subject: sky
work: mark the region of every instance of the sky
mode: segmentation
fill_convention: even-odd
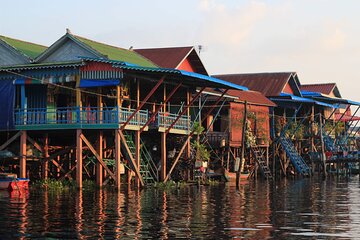
[[[67,0],[57,1],[35,0],[29,1],[12,0],[2,2],[0,20],[0,35],[16,38],[49,46],[63,35],[68,27],[72,33],[98,41],[125,48],[132,46],[138,48],[185,46],[202,46],[200,56],[206,68],[210,74],[261,72],[297,71],[301,84],[335,82],[344,98],[360,101],[360,71],[358,71],[360,60],[360,0],[222,0],[183,0],[179,1],[163,0],[134,0],[130,1],[112,0]]]

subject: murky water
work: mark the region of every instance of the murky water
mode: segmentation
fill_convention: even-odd
[[[360,184],[358,176],[350,179],[328,179],[324,181],[316,179],[288,180],[272,184],[262,181],[243,183],[238,193],[233,186],[227,185],[188,187],[163,191],[153,189],[140,191],[125,189],[119,192],[113,191],[70,191],[54,192],[34,191],[20,194],[16,193],[0,192],[0,239],[56,238],[69,239],[114,239],[118,238],[127,239],[230,239],[234,238],[255,239],[360,239]]]

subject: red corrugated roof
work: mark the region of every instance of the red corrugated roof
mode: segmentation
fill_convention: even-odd
[[[259,92],[255,91],[246,91],[232,90],[228,90],[227,94],[238,97],[239,100],[242,101],[247,101],[249,104],[258,105],[272,106],[274,107],[277,105]]]
[[[296,73],[292,72],[280,72],[278,73],[256,73],[240,74],[236,74],[214,75],[213,77],[219,78],[239,85],[247,87],[251,90],[260,92],[264,95],[269,97],[272,96],[279,96],[291,76],[296,75]]]
[[[238,101],[247,101],[249,104],[254,105],[273,106],[274,106],[275,108],[276,104],[267,98],[262,94],[260,92],[252,91],[245,91],[235,90],[229,89],[226,94],[227,95],[229,96],[236,97]],[[212,93],[221,94],[221,92],[217,91],[214,90],[210,88],[206,88],[205,91],[208,92]]]
[[[336,84],[334,83],[322,83],[320,84],[305,84],[301,85],[300,89],[303,91],[317,92],[329,95],[329,93],[330,95],[336,86]]]
[[[205,68],[195,50],[192,46],[185,47],[176,47],[160,48],[138,49],[133,50],[146,58],[150,60],[159,66],[165,68],[176,68],[182,63],[184,59],[188,58],[192,65],[196,70],[196,72],[201,74],[208,75],[208,74]]]

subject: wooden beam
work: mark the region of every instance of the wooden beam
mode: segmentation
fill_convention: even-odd
[[[180,82],[169,94],[163,103],[159,106],[156,109],[152,114],[151,116],[145,124],[140,130],[141,133],[152,121],[153,121],[160,110],[165,106],[175,93],[182,85]]]
[[[165,77],[166,76],[162,77],[152,89],[143,100],[141,103],[135,110],[128,118],[124,124],[122,125],[120,129],[121,131],[125,129],[126,126],[136,114],[146,103],[147,101],[154,93],[163,82],[164,82]]]
[[[26,171],[27,150],[27,146],[26,142],[27,136],[27,132],[25,131],[21,131],[20,140],[20,178],[26,178],[26,174],[27,170]]]
[[[18,132],[13,136],[9,139],[3,144],[0,146],[0,151],[4,150],[4,149],[14,141],[21,135],[21,131]]]
[[[170,177],[181,156],[185,149],[188,144],[188,140],[189,142],[193,134],[190,134],[187,138],[182,147],[176,158],[169,171],[164,180],[164,183],[166,183]]]
[[[85,144],[86,144],[90,151],[91,151],[98,161],[102,166],[110,175],[113,179],[117,179],[116,178],[115,174],[111,171],[103,161],[99,154],[97,153],[95,149],[84,135],[85,134],[80,134],[80,137]]]
[[[29,136],[27,134],[27,141],[29,141],[36,149],[42,153],[43,153],[43,147],[42,147],[34,140]]]
[[[205,88],[204,86],[193,98],[189,103],[190,104],[187,104],[183,110],[172,123],[168,128],[165,133],[168,134],[171,129],[176,123],[180,118],[188,109],[199,97],[204,90]]]
[[[169,179],[172,173],[172,172],[177,164],[182,154],[186,147],[187,146],[189,145],[189,142],[192,136],[193,136],[195,132],[193,129],[188,136],[176,158],[169,171],[169,172],[165,178],[164,181],[165,182]],[[211,113],[213,111],[214,107],[212,107],[207,113],[205,117],[202,121],[208,117]],[[225,94],[228,91],[226,90],[217,100],[215,106],[218,103]]]
[[[140,182],[141,186],[144,186],[144,183],[138,167],[137,168],[136,163],[134,157],[133,157],[131,152],[127,144],[125,137],[122,132],[123,131],[117,130],[120,136],[121,140],[124,145],[125,149],[128,154],[130,158],[131,163],[133,164],[136,176],[138,177]]]

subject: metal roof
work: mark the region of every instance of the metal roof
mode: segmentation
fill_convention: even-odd
[[[229,82],[223,80],[208,76],[196,73],[180,70],[168,68],[155,68],[136,66],[125,63],[125,65],[123,64],[114,65],[112,66],[131,71],[138,73],[150,73],[167,74],[169,78],[168,81],[180,81],[188,85],[195,86],[208,87],[229,88],[239,90],[247,91],[248,88]]]
[[[316,105],[328,107],[333,108],[337,108],[337,106],[323,102],[308,98],[301,97],[290,94],[285,93],[281,93],[279,97],[275,98],[270,98],[272,101],[277,102],[288,102],[301,103],[305,103],[316,104]]]
[[[238,100],[243,102],[246,101],[250,104],[255,105],[261,105],[273,107],[277,106],[276,104],[259,92],[253,91],[248,91],[230,90],[232,89],[228,90],[228,94],[239,97],[238,98]]]
[[[348,104],[353,105],[360,106],[360,102],[358,102],[351,100],[340,98],[330,96],[322,93],[316,92],[302,91],[303,96],[317,100],[334,104]]]
[[[195,68],[195,72],[206,75],[208,74],[199,56],[195,50],[193,46],[188,46],[184,47],[177,47],[157,48],[139,49],[135,49],[134,51],[149,59],[156,64],[161,67],[166,68],[176,68],[176,70],[187,57],[190,62],[192,67]]]
[[[47,47],[45,46],[29,42],[4,36],[1,36],[0,34],[0,39],[12,47],[25,56],[30,59],[34,59],[36,57],[41,53],[46,50]]]
[[[239,85],[247,87],[251,90],[260,92],[264,95],[268,97],[272,97],[279,96],[287,83],[292,77],[296,78],[296,72],[276,72],[274,73],[252,73],[236,74],[214,75],[213,76]],[[298,84],[296,79],[294,84]]]
[[[340,93],[336,85],[336,83],[320,83],[316,84],[302,84],[300,87],[301,91],[317,92],[329,95],[333,92],[336,97],[341,97]]]
[[[208,82],[220,85],[219,87],[222,88],[230,88],[238,90],[248,91],[249,89],[246,87],[242,86],[229,82],[223,80],[218,78],[213,77],[200,74],[186,71],[182,70],[178,70],[183,76],[192,77],[190,78],[205,80]]]
[[[72,67],[81,66],[85,64],[81,61],[75,61],[73,62],[64,62],[48,63],[34,64],[18,65],[10,66],[0,67],[0,71],[5,71],[24,70],[45,69],[53,68]]]

